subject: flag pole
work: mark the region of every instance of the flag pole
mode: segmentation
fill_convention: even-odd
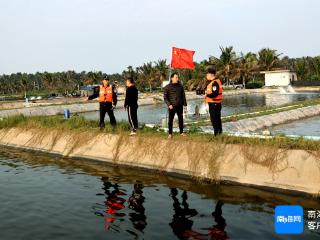
[[[171,67],[172,59],[172,51],[173,51],[172,49],[170,55],[171,53],[171,60],[169,66],[169,73],[168,80],[170,83],[170,78],[172,71],[172,65]]]

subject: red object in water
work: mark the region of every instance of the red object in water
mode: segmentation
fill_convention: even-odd
[[[173,47],[172,50],[172,55],[171,66],[172,68],[181,69],[194,69],[195,67],[193,60],[193,56],[195,52],[196,51],[184,49]]]

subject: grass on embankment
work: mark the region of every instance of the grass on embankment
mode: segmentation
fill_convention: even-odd
[[[61,116],[28,117],[20,116],[14,116],[16,117],[11,117],[0,120],[0,129],[20,128],[23,129],[36,129],[57,130],[63,132],[84,133],[86,132],[91,133],[101,133],[98,127],[98,121],[88,120],[80,116],[74,116],[67,120],[66,120]],[[320,141],[308,140],[301,138],[297,139],[293,139],[281,136],[271,138],[261,139],[257,138],[239,137],[223,135],[215,137],[211,134],[206,134],[200,133],[195,130],[190,132],[186,138],[181,137],[175,133],[173,142],[186,141],[209,142],[213,143],[234,144],[243,144],[253,146],[259,146],[274,147],[288,149],[301,149],[313,151],[319,151],[320,147]],[[130,128],[127,122],[119,122],[114,130],[110,124],[106,124],[106,128],[101,132],[116,134],[129,134]],[[165,139],[167,137],[167,133],[153,129],[142,127],[139,131],[138,136],[143,137],[148,137]]]
[[[282,105],[275,107],[266,107],[268,106],[255,108],[253,112],[238,112],[234,114],[222,117],[222,122],[238,121],[238,120],[251,118],[256,117],[269,115],[271,114],[283,112],[300,108],[310,106],[319,105],[320,103],[320,96],[319,98],[309,99],[302,101],[297,101]],[[195,123],[188,123],[185,125],[193,125],[197,127],[203,126],[207,126],[210,121],[210,120],[201,120]]]

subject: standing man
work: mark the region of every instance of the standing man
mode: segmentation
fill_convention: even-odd
[[[208,102],[210,116],[213,128],[214,128],[214,135],[216,136],[222,133],[221,108],[222,110],[222,93],[223,89],[222,87],[222,83],[220,79],[216,78],[216,70],[211,65],[207,70],[206,78],[209,83],[208,84],[206,88],[205,96],[205,100],[207,104]]]
[[[108,113],[110,121],[110,123],[114,128],[116,125],[116,120],[114,115],[114,111],[113,111],[116,106],[117,102],[117,95],[116,88],[109,84],[109,78],[106,76],[102,81],[102,85],[98,87],[98,91],[88,97],[88,101],[96,98],[99,97],[99,107],[100,117],[99,126],[101,130],[104,129],[105,125],[104,120],[106,113]]]
[[[177,72],[171,74],[170,78],[170,82],[164,89],[164,100],[168,107],[169,115],[169,123],[168,121],[169,134],[168,139],[172,139],[173,126],[173,122],[175,114],[179,115],[178,116],[180,135],[182,136],[186,136],[186,135],[183,131],[183,114],[184,106],[186,109],[187,105],[184,88],[180,82],[179,81],[179,76]]]
[[[136,135],[136,132],[138,128],[137,110],[138,108],[138,91],[134,83],[134,81],[132,77],[128,77],[126,80],[126,86],[127,86],[125,98],[124,106],[128,113],[128,120],[131,127],[131,131],[130,136]]]

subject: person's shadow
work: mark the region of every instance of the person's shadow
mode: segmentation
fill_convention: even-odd
[[[222,214],[222,206],[225,204],[221,201],[219,199],[215,207],[215,211],[211,213],[214,218],[215,224],[210,227],[205,228],[201,228],[202,230],[206,230],[207,233],[203,233],[196,231],[192,229],[193,221],[188,218],[195,216],[199,213],[194,209],[190,209],[187,200],[187,192],[185,191],[181,194],[182,199],[182,203],[183,209],[180,203],[176,196],[178,192],[177,189],[173,188],[170,195],[174,201],[173,205],[174,209],[174,213],[172,221],[169,225],[170,225],[172,229],[174,234],[180,239],[186,240],[190,239],[197,240],[205,240],[209,239],[214,240],[224,240],[228,239],[227,232],[225,231],[226,225],[226,221]]]
[[[145,198],[143,195],[143,185],[141,184],[134,184],[134,188],[132,193],[128,201],[128,205],[130,209],[134,210],[136,212],[129,213],[130,218],[129,218],[133,225],[133,227],[141,232],[144,230],[147,224],[145,212],[145,209],[143,205]]]
[[[171,188],[171,192],[169,196],[173,199],[173,208],[174,212],[172,220],[172,222],[168,224],[170,225],[172,229],[174,234],[180,239],[189,239],[189,236],[185,233],[192,230],[193,221],[188,218],[190,218],[197,215],[199,213],[194,209],[190,209],[187,200],[188,198],[187,193],[185,190],[181,195],[182,200],[182,204],[180,204],[180,203],[177,197],[179,191],[175,188]],[[183,206],[183,208],[182,209],[181,205]]]
[[[211,238],[209,239],[219,240],[223,240],[228,239],[227,232],[225,231],[226,225],[226,221],[224,217],[222,215],[222,206],[225,204],[221,201],[219,199],[216,205],[215,210],[212,214],[216,223],[211,227],[207,230],[209,231],[208,236]]]
[[[124,221],[125,213],[121,212],[121,210],[125,208],[125,205],[126,199],[121,196],[123,196],[127,194],[119,189],[119,185],[116,183],[111,183],[107,177],[102,177],[103,185],[104,185],[102,189],[104,190],[106,197],[106,199],[104,203],[105,205],[105,217],[104,215],[105,223],[105,229],[107,230],[111,229],[117,232],[119,232],[119,225],[115,224],[116,220],[120,222]]]

